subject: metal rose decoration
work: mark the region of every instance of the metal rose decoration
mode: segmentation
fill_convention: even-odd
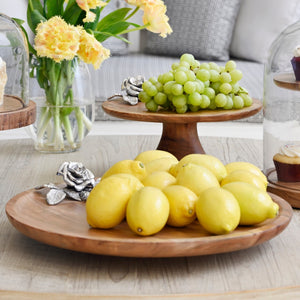
[[[82,201],[86,200],[90,192],[98,182],[95,178],[94,174],[81,163],[77,162],[64,162],[59,168],[57,172],[57,176],[63,176],[64,184],[57,185],[52,183],[41,185],[43,186],[36,187],[36,190],[41,190],[45,188],[50,189],[47,193],[47,203],[50,205],[55,205],[63,201],[67,197],[71,200]]]

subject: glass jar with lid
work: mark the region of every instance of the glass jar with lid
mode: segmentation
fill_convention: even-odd
[[[263,126],[264,134],[263,138],[264,164],[264,170],[269,182],[268,190],[277,194],[287,200],[295,207],[300,207],[300,78],[297,78],[294,71],[295,63],[299,60],[298,72],[300,77],[300,22],[297,22],[284,30],[273,43],[270,48],[268,60],[265,66],[264,83],[264,97],[263,101],[264,113],[264,121]]]

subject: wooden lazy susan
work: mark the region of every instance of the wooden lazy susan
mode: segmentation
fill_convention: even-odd
[[[268,170],[266,175],[268,179],[269,184],[268,185],[268,191],[277,195],[284,198],[288,202],[290,203],[293,208],[300,208],[300,182],[287,182],[279,181],[277,177],[276,168],[271,168],[273,169]],[[273,80],[276,85],[281,88],[296,91],[300,91],[300,81],[296,81],[293,73],[279,73],[274,76]]]
[[[30,101],[27,107],[24,103],[23,100],[18,97],[9,95],[4,95],[4,101],[0,108],[0,130],[6,130],[24,127],[29,125],[35,122],[36,116],[36,106],[34,102]]]
[[[130,105],[118,97],[116,100],[111,100],[105,101],[102,105],[104,111],[110,115],[124,119],[147,122],[159,122],[163,124],[162,135],[159,143],[157,149],[170,152],[179,159],[188,154],[193,153],[205,153],[198,136],[197,125],[198,122],[216,122],[241,119],[254,115],[262,109],[262,103],[254,98],[252,106],[237,110],[205,110],[197,112],[188,112],[184,114],[179,114],[168,111],[148,112],[144,104],[140,102],[136,105]]]

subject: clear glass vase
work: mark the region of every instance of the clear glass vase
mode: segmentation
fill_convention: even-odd
[[[55,73],[61,72],[53,84],[50,80],[42,82],[42,86],[46,82],[49,86],[43,90],[41,87],[41,80],[38,75],[41,70],[35,70],[34,75],[30,80],[30,99],[36,103],[37,114],[35,123],[28,128],[29,132],[34,141],[35,149],[44,153],[59,153],[72,152],[79,149],[90,131],[94,120],[95,101],[90,74],[87,65],[75,59],[70,62],[68,66],[62,64],[61,67],[54,64],[56,68]],[[34,68],[39,68],[39,65]],[[50,86],[52,83],[54,87]],[[50,62],[50,65],[54,63]]]

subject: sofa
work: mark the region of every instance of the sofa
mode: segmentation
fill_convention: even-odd
[[[268,51],[272,43],[276,38],[286,27],[300,19],[300,0],[163,0],[167,6],[167,13],[173,33],[164,39],[146,30],[132,33],[128,35],[129,45],[120,40],[111,38],[104,42],[104,46],[111,50],[111,57],[102,64],[100,69],[96,71],[90,65],[95,94],[96,121],[115,120],[117,119],[106,114],[102,108],[102,102],[114,94],[119,93],[123,79],[132,76],[142,75],[146,78],[156,76],[169,70],[172,63],[177,61],[182,53],[192,53],[200,62],[213,61],[221,65],[229,59],[234,59],[237,63],[237,67],[245,74],[240,84],[247,89],[252,97],[263,101],[263,80],[264,66],[268,57]],[[16,17],[26,20],[26,14],[27,0],[0,1],[0,12],[12,17]],[[102,12],[106,14],[111,11],[127,4],[125,0],[112,0]],[[249,122],[263,122],[263,113],[261,112],[255,116],[241,120]],[[142,25],[142,12],[135,15],[135,22]]]

